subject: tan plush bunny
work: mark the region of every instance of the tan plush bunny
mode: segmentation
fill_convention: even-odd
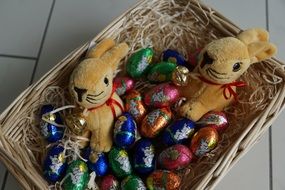
[[[74,70],[70,78],[69,88],[70,92],[80,107],[84,108],[86,114],[83,114],[85,118],[87,126],[87,130],[91,132],[90,146],[93,152],[108,152],[112,146],[112,136],[114,119],[122,113],[124,106],[122,101],[113,89],[113,76],[121,59],[127,55],[129,48],[126,43],[121,43],[117,45],[115,43],[112,39],[105,39],[87,54],[87,58],[82,61]]]
[[[189,75],[191,76],[187,86],[180,89],[182,96],[187,97],[187,102],[179,108],[181,116],[186,117],[194,121],[198,120],[206,113],[213,110],[221,110],[232,102],[237,96],[236,91],[236,87],[242,86],[245,84],[236,81],[248,68],[251,64],[259,62],[268,58],[274,55],[277,49],[273,44],[269,43],[269,36],[268,32],[262,29],[253,28],[242,32],[236,38],[232,37],[227,37],[216,40],[208,44],[199,54],[197,67],[194,72]]]

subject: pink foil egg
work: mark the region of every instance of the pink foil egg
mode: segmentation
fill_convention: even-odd
[[[203,127],[210,127],[215,128],[218,132],[222,132],[226,129],[227,129],[229,125],[228,124],[228,120],[225,113],[224,112],[216,111],[211,111],[206,114],[199,120],[198,124],[202,126]]]
[[[188,166],[191,161],[193,157],[192,153],[189,149],[189,148],[184,145],[178,144],[168,147],[168,148],[161,152],[158,158],[159,165],[164,169],[171,170],[177,170],[182,169]]]
[[[116,89],[116,93],[120,96],[126,94],[126,93],[134,88],[134,84],[135,84],[134,80],[129,77],[115,77],[114,81],[113,82],[115,89]]]
[[[168,83],[163,83],[153,88],[148,92],[145,95],[144,101],[147,106],[149,106],[157,108],[167,107],[169,106],[178,100],[179,96],[179,92],[176,86]]]
[[[100,190],[114,190],[119,189],[119,183],[116,178],[112,175],[108,175],[103,178],[101,183]]]

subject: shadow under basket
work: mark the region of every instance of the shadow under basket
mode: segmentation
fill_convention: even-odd
[[[213,152],[191,164],[186,169],[179,172],[182,179],[181,189],[213,189],[229,170],[260,138],[270,126],[284,107],[285,85],[285,76],[283,64],[279,61],[273,58],[256,64],[250,67],[240,80],[247,82],[248,86],[238,89],[239,99],[237,103],[226,109],[229,119],[230,126],[222,135],[218,146]],[[118,42],[127,42],[131,48],[128,56],[123,60],[118,75],[125,75],[125,62],[131,54],[142,47],[153,47],[156,55],[154,61],[158,60],[162,51],[169,48],[178,50],[185,56],[215,39],[227,36],[235,36],[242,30],[219,13],[197,1],[181,0],[143,0],[114,21],[91,41],[98,42],[104,38],[111,37]],[[40,106],[47,102],[42,96],[50,86],[57,86],[66,91],[69,77],[74,68],[85,55],[89,45],[89,41],[71,53],[37,82],[25,90],[0,116],[0,156],[1,160],[20,183],[24,189],[48,189],[49,185],[42,176],[42,161],[45,154],[47,145],[40,135],[38,112]],[[146,81],[140,81],[143,85],[148,85]]]

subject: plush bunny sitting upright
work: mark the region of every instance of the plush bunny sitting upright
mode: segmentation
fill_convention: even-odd
[[[274,45],[268,42],[269,38],[268,32],[262,29],[250,29],[240,33],[237,38],[231,37],[227,37],[216,40],[208,44],[199,54],[197,67],[194,72],[190,74],[188,85],[180,89],[182,96],[187,97],[187,102],[179,108],[180,116],[186,117],[194,121],[198,120],[206,113],[213,110],[219,111],[230,104],[233,100],[237,98],[236,87],[242,86],[245,84],[236,81],[248,68],[251,64],[256,63],[269,58],[274,55],[277,49]]]
[[[87,124],[87,128],[91,133],[90,145],[93,152],[108,152],[112,146],[112,136],[114,119],[122,113],[124,106],[122,101],[113,89],[113,76],[121,59],[127,55],[129,48],[126,43],[121,43],[116,45],[114,41],[110,39],[105,39],[88,53],[87,58],[82,61],[75,69],[72,74],[70,79],[69,88],[71,94],[74,98],[79,106],[85,109],[86,114],[84,116]]]

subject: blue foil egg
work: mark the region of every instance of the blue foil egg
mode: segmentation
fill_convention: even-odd
[[[184,118],[178,120],[173,123],[163,132],[162,137],[163,141],[165,144],[170,146],[171,145],[184,143],[188,140],[187,139],[191,138],[195,131],[195,126],[194,122],[188,119]]]
[[[62,179],[62,177],[64,177],[67,167],[67,164],[64,153],[64,147],[60,145],[55,145],[49,150],[44,161],[43,171],[44,175],[44,176],[49,182],[54,183]]]
[[[64,133],[64,129],[65,128],[56,126],[43,120],[42,119],[40,123],[41,133],[46,140],[51,143],[55,142],[61,139],[62,139]],[[40,115],[42,118],[42,115],[50,112],[54,110],[54,107],[51,105],[43,105],[41,109]],[[54,122],[58,124],[63,124],[63,121],[59,113],[56,113],[52,116],[56,118],[54,118]]]
[[[105,176],[107,174],[108,170],[108,163],[106,155],[103,153],[98,153],[98,159],[94,162],[90,161],[89,157],[91,152],[91,148],[90,147],[86,149],[85,149],[83,153],[83,158],[87,160],[87,165],[90,171],[94,171],[96,174],[96,176]]]
[[[186,66],[187,66],[187,63],[183,55],[182,55],[178,52],[174,50],[168,49],[166,50],[162,53],[162,60],[164,61],[173,62],[171,63],[176,63],[177,65]]]
[[[128,149],[129,148],[135,143],[137,135],[137,126],[135,121],[131,114],[127,113],[125,113],[119,117],[118,118],[115,123],[114,130],[114,141],[117,146],[124,149]]]
[[[133,162],[135,171],[140,174],[148,174],[152,172],[154,170],[155,166],[155,151],[154,147],[152,143],[149,139],[140,139],[137,143],[135,147],[134,154],[134,158]]]

